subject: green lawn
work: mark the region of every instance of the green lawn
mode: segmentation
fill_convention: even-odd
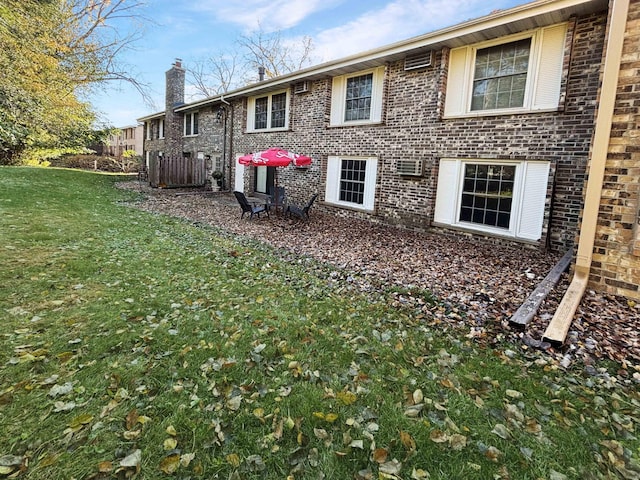
[[[0,411],[0,475],[29,479],[166,478],[241,479],[553,479],[640,478],[638,429],[640,398],[631,381],[617,375],[617,365],[601,364],[601,376],[587,376],[578,365],[566,371],[544,354],[503,343],[497,349],[422,314],[390,305],[391,291],[365,295],[342,281],[329,267],[214,230],[135,209],[136,194],[112,187],[120,177],[65,170],[0,167]],[[417,292],[429,300],[430,292]]]

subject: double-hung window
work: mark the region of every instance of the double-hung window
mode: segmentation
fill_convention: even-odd
[[[439,168],[434,221],[441,224],[526,240],[536,241],[540,239],[543,225],[549,172],[549,161],[511,161],[476,159],[441,159]]]
[[[184,116],[184,136],[193,136],[198,135],[198,112],[193,112],[191,113],[186,113]]]
[[[248,101],[247,130],[251,132],[275,130],[286,130],[288,126],[289,99],[287,90],[258,97],[251,97]]]
[[[382,114],[382,103],[384,71],[384,66],[370,70],[334,77],[332,83],[332,93],[330,122],[332,126],[365,124],[381,122]]]
[[[347,157],[329,156],[327,164],[327,178],[325,196],[325,202],[369,211],[374,210],[375,190],[377,171],[377,157]]]
[[[556,110],[559,106],[562,81],[565,41],[567,24],[559,24],[483,43],[461,47],[451,50],[450,54],[445,106],[445,117],[503,114],[545,110]]]

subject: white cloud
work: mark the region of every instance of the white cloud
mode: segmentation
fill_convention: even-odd
[[[240,2],[221,0],[210,1],[205,0],[193,5],[193,9],[214,15],[219,22],[232,22],[247,31],[254,31],[260,28],[266,32],[282,30],[296,26],[318,11],[332,7],[344,0],[247,0]]]
[[[371,11],[343,25],[325,30],[315,36],[315,54],[325,61],[350,55],[426,33],[487,14],[492,10],[520,3],[512,0],[494,1],[489,5],[485,0],[394,0],[381,9]]]

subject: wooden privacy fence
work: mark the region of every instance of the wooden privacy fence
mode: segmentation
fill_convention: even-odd
[[[149,182],[152,187],[158,187],[167,188],[193,186],[204,186],[206,182],[206,167],[204,159],[181,157],[158,157],[150,160],[149,171]]]

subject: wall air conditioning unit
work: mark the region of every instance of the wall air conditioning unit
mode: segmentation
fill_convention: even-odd
[[[295,83],[293,88],[294,94],[298,94],[307,93],[309,90],[309,82],[307,81],[302,81],[302,82]]]
[[[403,159],[397,161],[396,167],[396,171],[399,175],[404,176],[423,176],[423,160]]]
[[[424,51],[408,55],[405,59],[404,68],[405,71],[428,67],[432,65],[433,61],[433,50]]]

